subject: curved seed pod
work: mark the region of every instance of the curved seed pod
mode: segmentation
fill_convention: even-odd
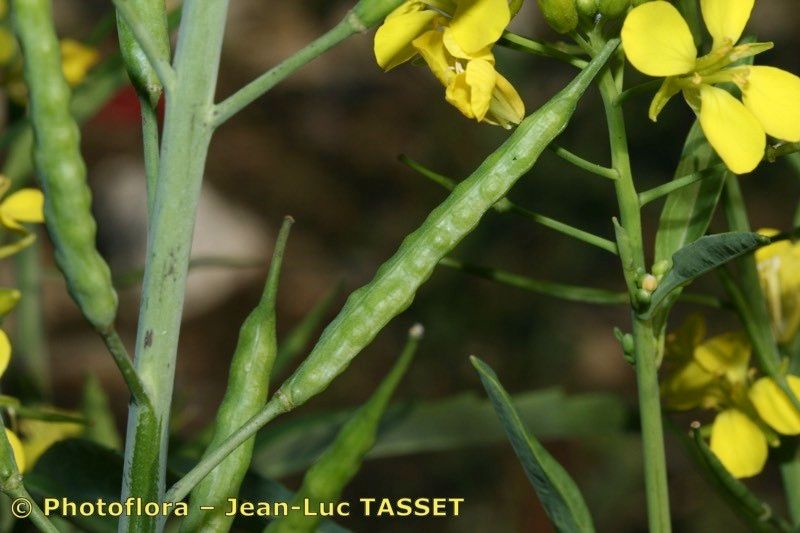
[[[282,260],[291,225],[293,220],[287,216],[277,239],[264,291],[260,302],[243,323],[231,365],[226,393],[216,416],[213,437],[207,449],[213,450],[251,417],[262,409],[267,400],[269,380],[277,352],[275,303]],[[254,442],[252,438],[235,450],[204,479],[191,493],[190,513],[182,525],[181,531],[225,532],[230,529],[234,516],[225,516],[224,504],[228,498],[236,496],[250,464]],[[212,506],[217,509],[213,511],[200,510],[199,506]]]
[[[310,468],[305,475],[301,486],[295,495],[290,505],[305,508],[306,504],[312,509],[317,509],[321,504],[329,505],[337,502],[344,488],[358,472],[365,456],[374,447],[378,428],[389,401],[393,393],[409,366],[423,333],[422,325],[416,325],[409,331],[409,339],[398,361],[368,401],[356,411],[340,430],[335,439]],[[314,532],[321,519],[319,516],[296,512],[271,522],[266,531],[270,533]]]
[[[121,53],[129,76],[134,86],[141,95],[147,97],[153,107],[158,103],[162,89],[162,84],[142,49],[139,45],[131,29],[118,12],[117,17],[118,35]],[[144,28],[152,38],[158,52],[167,60],[170,55],[170,44],[165,0],[127,0],[127,2],[136,13]]]
[[[422,283],[428,278],[439,261],[473,230],[483,215],[499,200],[504,197],[517,180],[531,168],[545,149],[566,127],[580,98],[617,46],[618,41],[613,41],[562,91],[541,108],[524,120],[502,146],[485,160],[471,176],[459,184],[445,201],[431,213],[421,227],[407,237],[393,257],[383,264],[372,281],[352,294],[339,314],[326,329],[309,356],[276,393],[276,398],[288,410],[324,390],[336,376],[343,372],[353,359],[390,320],[409,306]]]
[[[29,89],[30,115],[35,137],[34,158],[45,195],[45,217],[49,233],[55,247],[55,258],[66,279],[68,290],[90,323],[101,332],[111,330],[117,309],[117,296],[112,285],[109,267],[96,249],[96,224],[91,213],[91,194],[86,181],[86,168],[80,152],[80,131],[70,111],[70,91],[62,73],[59,45],[53,24],[50,0],[12,0],[12,7],[15,26],[25,60],[25,79]]]

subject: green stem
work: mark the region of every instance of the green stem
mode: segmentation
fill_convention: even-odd
[[[622,91],[615,100],[614,105],[619,106],[630,98],[643,94],[647,94],[660,87],[663,81],[659,79],[646,82],[635,86],[629,89]]]
[[[551,144],[550,148],[553,153],[564,160],[579,168],[601,177],[612,180],[616,180],[618,177],[616,170],[593,163],[577,155],[562,147]]]
[[[588,62],[556,47],[530,39],[508,31],[505,31],[498,43],[502,46],[534,55],[556,59],[562,61],[580,69],[584,68]]]
[[[218,127],[297,70],[330,49],[351,36],[364,30],[364,26],[352,10],[346,17],[330,30],[298,52],[243,87],[223,101],[215,106],[212,120],[214,127]]]
[[[703,180],[714,175],[722,169],[725,169],[724,164],[718,164],[682,177],[677,178],[654,188],[643,192],[639,194],[640,205],[644,206],[677,190],[688,186]]]
[[[781,458],[780,469],[790,517],[793,526],[800,526],[800,457],[798,457],[798,443],[795,437],[792,440],[784,443],[782,447],[785,456]]]
[[[147,189],[147,201],[148,215],[152,215],[155,202],[155,195],[158,177],[159,155],[159,133],[158,124],[157,107],[152,105],[149,98],[140,96],[139,101],[141,110],[143,150]]]
[[[40,531],[44,533],[60,533],[58,528],[48,519],[36,502],[23,485],[22,477],[20,474],[16,474],[11,477],[6,479],[2,483],[2,491],[6,494],[14,501],[19,500],[25,500],[30,507],[30,514],[28,518],[37,528]]]
[[[612,241],[574,227],[568,224],[532,211],[516,204],[507,198],[503,198],[495,204],[494,209],[501,213],[510,212],[528,219],[552,230],[590,245],[595,246],[616,255],[618,246]],[[431,170],[410,158],[404,155],[400,155],[399,160],[426,178],[446,189],[451,191],[459,184],[453,179]]]
[[[132,497],[155,502],[161,501],[164,489],[169,421],[179,334],[192,237],[205,162],[213,129],[210,122],[229,0],[185,0],[175,60],[175,78],[173,91],[168,94],[157,188],[149,230],[148,248],[136,346],[136,369],[151,397],[153,411],[133,404],[130,408],[122,498]],[[120,521],[120,531],[160,531],[163,527],[165,517],[123,517]]]
[[[651,533],[667,533],[671,531],[668,485],[658,375],[658,363],[662,349],[659,333],[652,321],[644,319],[633,313],[633,335],[635,343],[635,360],[644,460],[645,483],[649,528]],[[624,117],[621,108],[615,104],[620,92],[611,70],[606,68],[599,82],[609,130],[612,159],[612,165],[618,175],[615,185],[620,211],[620,221],[630,242],[631,257],[623,260],[623,268],[631,295],[635,297],[637,272],[645,268],[644,248],[642,233],[641,206],[632,175]],[[632,307],[638,304],[632,299]]]
[[[37,242],[15,256],[14,263],[18,288],[22,295],[19,303],[16,308],[17,328],[14,349],[20,360],[24,361],[37,393],[41,399],[49,399],[51,392],[51,376],[41,297],[42,277],[40,257],[40,247]]]
[[[132,396],[136,403],[146,408],[151,409],[152,405],[143,383],[139,377],[135,368],[123,343],[116,330],[104,332],[100,332],[108,350],[111,354]]]

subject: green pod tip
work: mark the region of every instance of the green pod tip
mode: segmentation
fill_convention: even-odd
[[[575,4],[575,0],[537,0],[540,10],[548,24],[557,32],[563,34],[573,31],[578,26],[578,12]]]

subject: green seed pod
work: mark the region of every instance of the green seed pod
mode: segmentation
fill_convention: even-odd
[[[326,329],[309,356],[276,393],[276,397],[288,411],[324,390],[389,321],[410,305],[418,289],[430,275],[440,260],[474,229],[482,217],[534,164],[545,149],[566,127],[580,98],[616,47],[619,41],[613,41],[565,89],[537,111],[524,120],[500,148],[487,158],[471,176],[459,184],[445,201],[431,213],[421,227],[407,237],[393,257],[383,264],[372,281],[352,294],[339,314]]]
[[[277,239],[266,284],[261,300],[242,325],[230,369],[227,390],[216,416],[213,436],[206,450],[213,450],[261,409],[266,403],[270,378],[277,351],[275,303],[282,260],[292,221],[287,216]],[[182,523],[181,531],[228,532],[235,517],[225,515],[224,503],[227,499],[236,495],[250,465],[254,443],[252,437],[233,452],[192,490],[189,516]],[[215,511],[201,510],[200,506],[215,506]]]
[[[374,446],[379,425],[393,393],[409,366],[423,332],[420,325],[413,327],[409,334],[409,340],[396,364],[369,400],[353,414],[341,429],[333,442],[320,456],[307,472],[299,489],[291,502],[290,507],[296,505],[303,509],[307,502],[311,509],[318,508],[322,504],[331,504],[338,501],[344,488],[358,472],[365,456]],[[292,513],[287,516],[272,521],[266,530],[269,533],[293,533],[306,532],[311,533],[317,530],[321,517],[302,513]]]
[[[96,224],[91,212],[91,193],[86,181],[86,168],[80,152],[80,131],[70,111],[71,93],[62,73],[59,45],[53,24],[51,0],[13,0],[12,7],[15,27],[25,60],[25,79],[29,89],[30,117],[35,137],[34,158],[45,196],[45,217],[48,230],[54,245],[56,262],[64,274],[69,292],[91,324],[99,331],[106,332],[111,329],[117,311],[117,295],[112,285],[109,267],[96,249]]]
[[[549,26],[560,34],[568,33],[576,28],[578,24],[578,12],[575,4],[575,0],[537,0],[540,10]]]
[[[599,12],[606,18],[615,18],[621,16],[627,10],[631,3],[631,0],[597,0]]]
[[[152,106],[156,105],[160,97],[162,89],[162,84],[129,26],[118,13],[117,18],[117,25],[120,49],[129,77],[139,94],[148,98]],[[151,37],[158,53],[164,58],[168,60],[170,55],[170,44],[165,0],[126,0],[132,9],[136,12],[144,28]]]

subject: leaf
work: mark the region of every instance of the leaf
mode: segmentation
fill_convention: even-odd
[[[527,430],[514,406],[510,397],[502,386],[493,370],[479,359],[472,357],[471,362],[478,372],[482,382],[506,431],[509,439],[530,481],[537,493],[547,514],[559,532],[589,532],[594,531],[593,521],[579,489],[566,471]]]
[[[653,294],[650,309],[644,316],[648,319],[661,302],[676,290],[685,286],[695,279],[709,272],[770,242],[769,238],[756,233],[746,232],[730,232],[703,237],[681,249],[673,255],[671,269],[661,282]]]
[[[696,183],[679,189],[668,195],[661,217],[655,245],[655,263],[667,260],[678,250],[702,237],[707,231],[720,198],[727,173],[723,166],[717,171]],[[695,122],[684,145],[682,157],[675,174],[676,178],[683,177],[719,164],[720,160],[705,138],[698,122]]]
[[[110,407],[108,397],[99,380],[94,373],[89,373],[86,378],[83,391],[82,408],[83,415],[88,422],[87,427],[83,434],[84,438],[106,447],[117,450],[122,449],[122,440],[117,429],[113,413]]]
[[[379,430],[378,441],[366,458],[371,459],[458,449],[501,442],[506,436],[496,417],[490,402],[471,393],[465,393],[437,401],[421,402],[406,402],[394,405],[387,412]],[[605,434],[620,431],[626,419],[625,408],[616,396],[604,393],[567,396],[561,389],[553,388],[519,394],[513,399],[523,420],[541,438],[565,438]],[[313,462],[331,442],[352,411],[348,410],[312,414],[294,418],[268,426],[258,437],[252,468],[264,476],[279,477],[298,472]]]
[[[32,471],[25,474],[25,485],[35,498],[64,498],[76,502],[92,502],[101,499],[107,502],[119,501],[122,482],[123,458],[119,453],[87,440],[72,439],[59,442],[50,448],[36,463]],[[102,533],[112,533],[117,531],[117,519],[109,516],[103,517],[96,515],[69,517],[69,520],[86,531]]]

